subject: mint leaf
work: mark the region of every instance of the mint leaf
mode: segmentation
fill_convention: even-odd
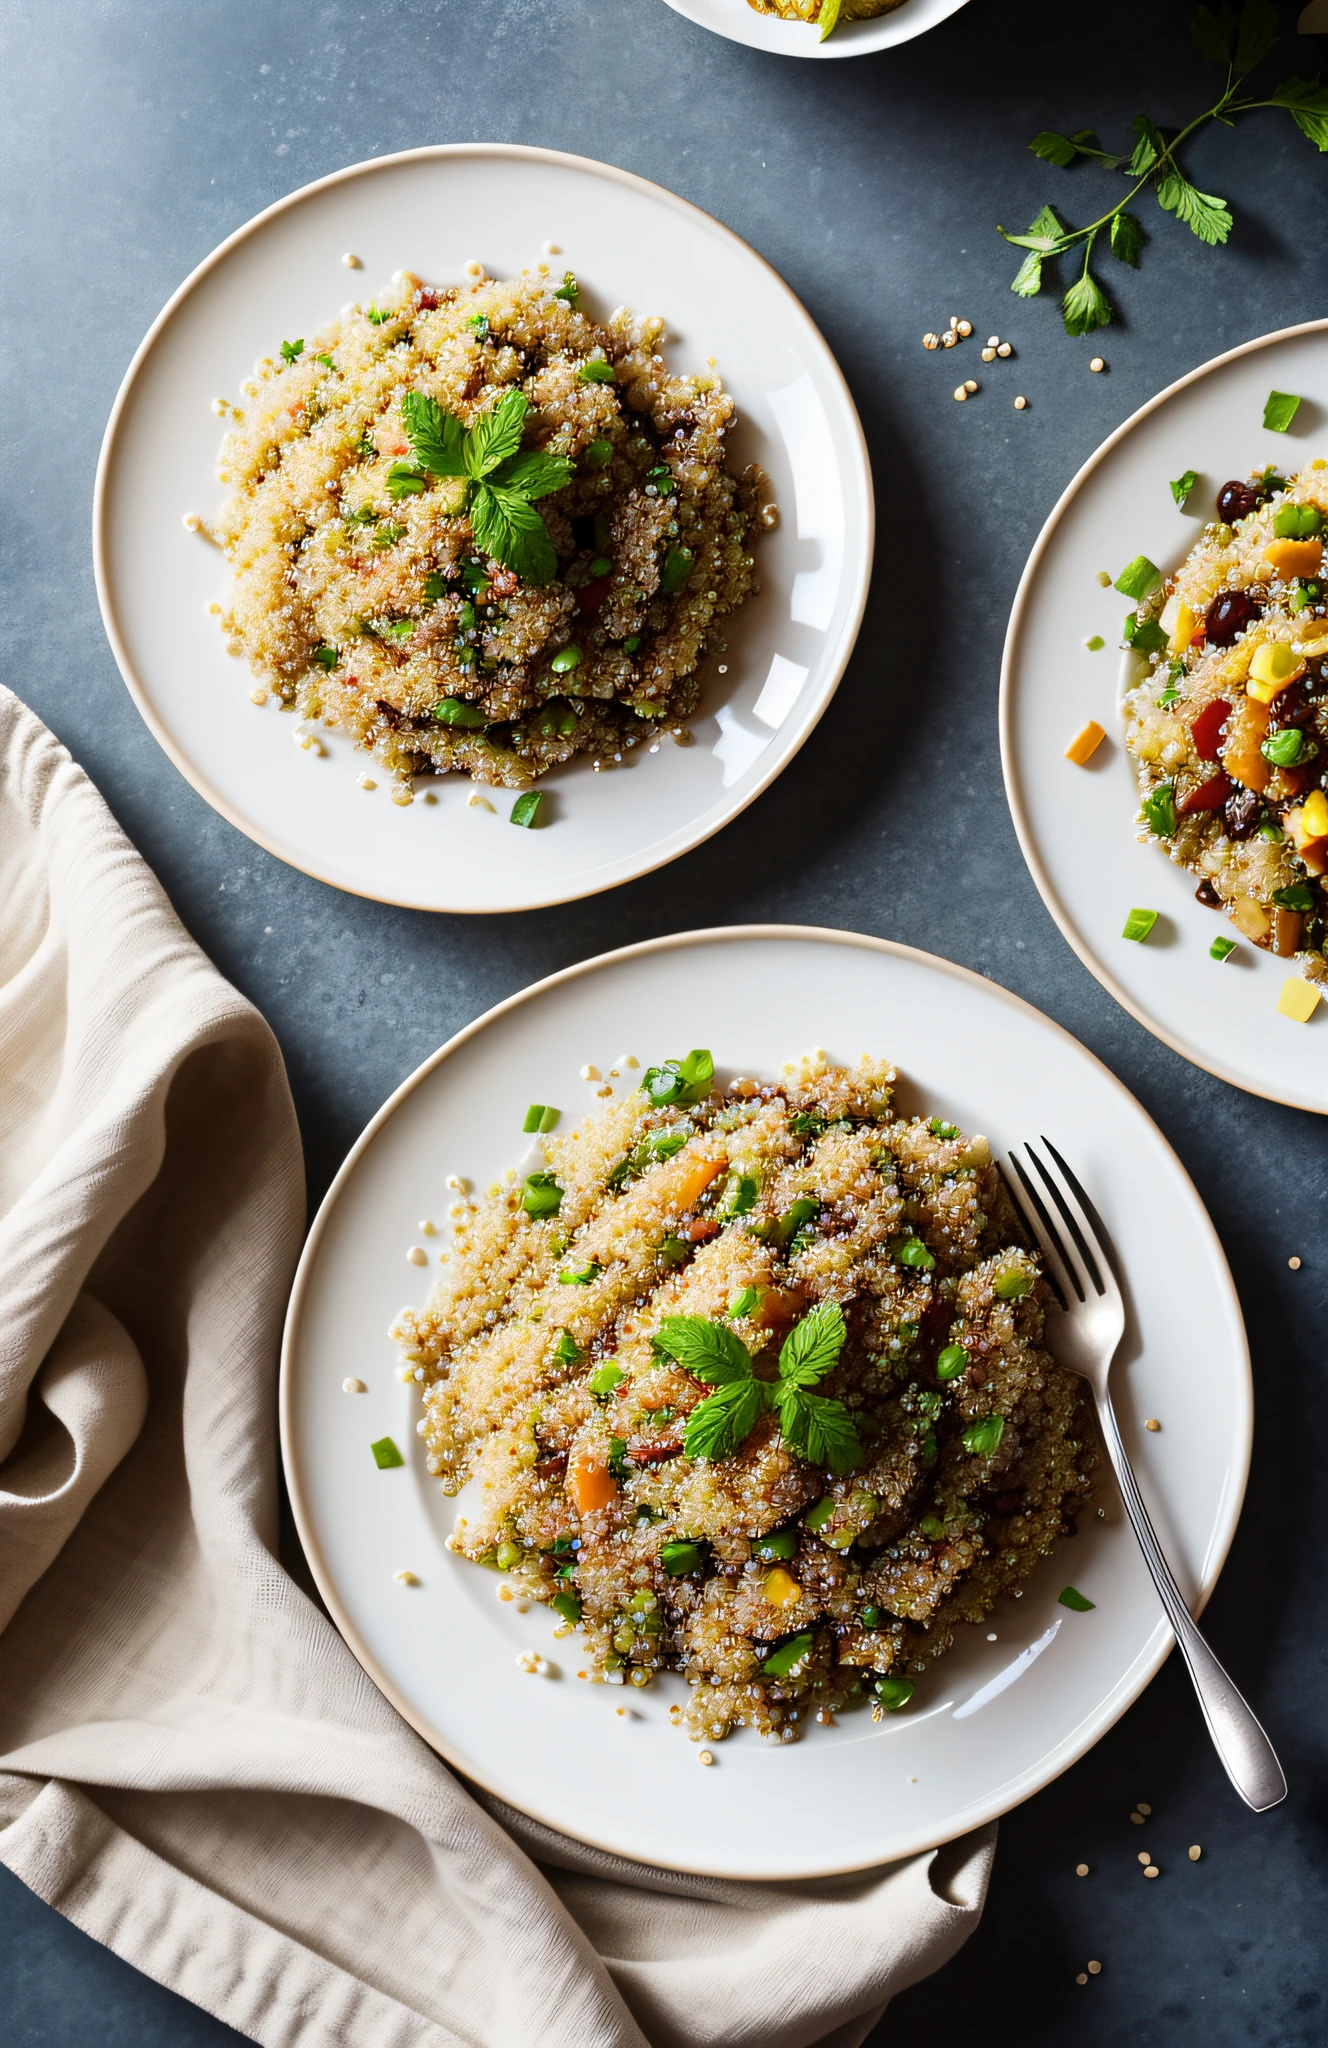
[[[518,451],[529,404],[524,394],[517,389],[508,389],[495,407],[477,417],[466,434],[464,455],[466,471],[476,481],[483,479]]]
[[[656,1337],[657,1346],[695,1377],[711,1385],[724,1385],[752,1378],[752,1360],[747,1348],[728,1325],[697,1316],[676,1316],[663,1319]]]
[[[773,1391],[779,1411],[781,1435],[788,1446],[807,1461],[842,1474],[863,1463],[863,1451],[853,1420],[842,1401],[812,1393],[789,1381],[781,1380]]]
[[[1237,77],[1252,71],[1278,40],[1279,28],[1277,12],[1271,0],[1244,0],[1240,16],[1233,65]]]
[[[1280,83],[1269,96],[1272,104],[1288,108],[1298,126],[1306,136],[1321,152],[1328,151],[1328,87],[1322,86],[1317,75],[1311,79],[1305,80],[1293,76]]]
[[[1202,57],[1220,65],[1227,65],[1232,61],[1237,16],[1233,7],[1224,5],[1217,16],[1207,5],[1200,5],[1192,18],[1191,31],[1195,46]]]
[[[780,1377],[785,1383],[802,1388],[812,1387],[835,1366],[848,1334],[842,1310],[836,1301],[822,1301],[791,1330],[782,1347],[779,1362]]]
[[[1170,482],[1170,489],[1177,508],[1183,510],[1198,479],[1198,473],[1190,468],[1179,478]]]
[[[302,337],[294,342],[283,340],[280,345],[280,352],[283,359],[288,365],[293,363],[302,353],[304,349],[304,341]]]
[[[701,1457],[716,1460],[732,1455],[750,1433],[766,1405],[767,1390],[764,1383],[749,1377],[726,1382],[699,1403],[689,1416],[684,1431],[683,1446],[685,1455],[691,1458]]]
[[[401,402],[402,423],[417,463],[428,473],[438,477],[461,476],[467,474],[464,456],[465,432],[459,421],[431,398],[413,391],[405,393]]]
[[[1066,333],[1073,336],[1083,335],[1111,322],[1111,309],[1105,295],[1091,274],[1086,270],[1070,287],[1062,300],[1063,320]]]
[[[1160,131],[1147,115],[1138,115],[1131,124],[1138,139],[1128,164],[1129,175],[1137,178],[1153,167],[1165,153],[1166,145]]]
[[[1226,242],[1234,222],[1222,198],[1203,193],[1177,172],[1171,170],[1159,180],[1156,194],[1159,204],[1165,210],[1174,212],[1200,240],[1211,246]]]
[[[1137,268],[1145,238],[1143,229],[1137,218],[1123,211],[1113,216],[1110,233],[1110,244],[1112,252],[1118,259]]]
[[[1005,1417],[995,1414],[986,1416],[963,1431],[961,1440],[965,1449],[972,1454],[989,1458],[994,1456],[1003,1438],[1005,1427]]]
[[[1054,131],[1040,131],[1028,146],[1031,152],[1040,159],[1064,167],[1070,166],[1081,152],[1074,141]]]
[[[565,457],[530,449],[510,457],[491,473],[489,480],[493,485],[514,491],[528,501],[532,501],[559,489],[569,482],[574,473],[574,464]]]
[[[547,584],[557,572],[557,556],[541,515],[522,496],[485,481],[477,486],[470,510],[472,530],[480,548],[531,585]]]

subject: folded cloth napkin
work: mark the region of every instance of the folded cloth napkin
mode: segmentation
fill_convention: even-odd
[[[472,1794],[384,1702],[329,1623],[278,1563],[275,1383],[279,1329],[305,1217],[299,1137],[280,1054],[267,1025],[202,956],[84,774],[30,711],[0,689],[0,1743],[0,1857],[31,1889],[130,1962],[269,2048],[563,2048],[857,2048],[893,1992],[938,1968],[977,1924],[994,1845],[991,1828],[939,1852],[831,1882],[760,1885],[678,1877],[590,1850]]]

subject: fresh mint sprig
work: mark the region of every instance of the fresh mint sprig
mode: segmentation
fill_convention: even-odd
[[[834,1301],[821,1302],[791,1330],[780,1351],[778,1378],[774,1382],[756,1379],[750,1352],[728,1323],[695,1316],[665,1318],[654,1341],[655,1346],[713,1389],[689,1415],[684,1433],[685,1455],[716,1460],[734,1454],[763,1413],[777,1409],[783,1442],[799,1456],[841,1474],[862,1463],[863,1449],[850,1413],[841,1401],[811,1391],[836,1364],[848,1334],[841,1307]]]
[[[520,450],[529,401],[521,391],[509,389],[494,407],[480,415],[469,429],[435,400],[415,391],[405,393],[401,403],[402,418],[415,463],[393,462],[387,476],[387,490],[394,500],[423,493],[431,479],[462,479],[465,487],[460,508],[468,513],[478,548],[532,585],[546,584],[557,572],[557,557],[542,516],[534,508],[534,501],[565,486],[574,472],[569,459],[538,450]]]
[[[1042,130],[1028,147],[1042,160],[1066,169],[1081,161],[1129,178],[1131,188],[1117,204],[1085,227],[1068,227],[1049,205],[1042,208],[1024,235],[997,230],[1009,243],[1027,252],[1010,287],[1019,297],[1035,297],[1043,287],[1043,266],[1050,260],[1082,247],[1084,266],[1062,297],[1065,332],[1076,337],[1111,323],[1111,301],[1090,268],[1096,244],[1104,237],[1114,257],[1137,268],[1146,238],[1143,226],[1128,206],[1150,186],[1161,209],[1172,213],[1210,247],[1227,242],[1234,223],[1224,198],[1200,190],[1182,171],[1176,152],[1199,130],[1214,120],[1231,127],[1237,115],[1262,107],[1284,107],[1304,134],[1321,152],[1328,151],[1328,89],[1315,78],[1288,77],[1263,97],[1240,98],[1244,82],[1278,41],[1278,16],[1270,0],[1245,0],[1238,17],[1233,6],[1198,6],[1191,23],[1194,42],[1202,58],[1226,67],[1225,85],[1217,101],[1170,138],[1144,113],[1133,120],[1134,144],[1129,152],[1117,154],[1102,149],[1092,129],[1067,134]]]

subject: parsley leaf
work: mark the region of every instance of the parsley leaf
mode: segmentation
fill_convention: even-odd
[[[521,391],[509,388],[494,407],[478,416],[465,436],[464,457],[466,471],[476,482],[486,477],[519,449],[529,402]]]
[[[1128,164],[1128,175],[1138,177],[1152,169],[1166,155],[1166,145],[1160,131],[1147,115],[1138,115],[1131,124],[1138,139]]]
[[[568,458],[538,450],[529,450],[515,454],[502,463],[490,476],[491,484],[515,491],[527,501],[532,501],[559,489],[569,482],[574,473],[574,465]]]
[[[401,403],[402,421],[417,462],[427,472],[439,478],[466,475],[464,454],[465,433],[459,420],[425,395],[410,390],[403,397]]]
[[[1071,165],[1081,153],[1074,141],[1054,131],[1040,131],[1029,145],[1031,152],[1041,159],[1063,167]]]
[[[1138,267],[1140,256],[1145,239],[1143,227],[1136,218],[1127,212],[1122,211],[1113,217],[1110,232],[1110,245],[1112,252],[1117,258],[1133,267]]]
[[[802,1388],[812,1387],[833,1368],[846,1340],[847,1330],[841,1306],[835,1301],[822,1301],[791,1330],[781,1349],[779,1368],[781,1380],[786,1384]]]
[[[727,1324],[712,1322],[701,1316],[665,1317],[657,1334],[658,1346],[695,1377],[711,1385],[723,1385],[752,1377],[752,1360],[747,1348]]]
[[[1086,266],[1080,277],[1070,287],[1062,300],[1063,320],[1066,333],[1073,336],[1083,335],[1110,323],[1112,315],[1109,302]]]
[[[1174,212],[1200,240],[1211,246],[1226,243],[1233,224],[1232,216],[1221,198],[1203,193],[1180,174],[1173,171],[1163,176],[1158,184],[1156,195],[1159,205],[1165,210]]]
[[[1198,479],[1198,473],[1190,468],[1179,478],[1170,482],[1170,489],[1177,508],[1183,510]]]
[[[781,1380],[774,1392],[779,1408],[781,1434],[788,1446],[811,1463],[829,1467],[839,1475],[862,1463],[863,1449],[852,1418],[842,1402],[808,1392],[793,1383]]]
[[[388,493],[395,502],[407,496],[421,494],[427,489],[427,479],[423,471],[401,461],[396,461],[390,466],[386,482]]]
[[[1277,11],[1271,0],[1243,0],[1233,62],[1234,72],[1239,78],[1252,71],[1277,41],[1279,28]]]
[[[693,1410],[684,1429],[683,1448],[686,1456],[716,1460],[732,1455],[750,1433],[766,1405],[767,1388],[765,1383],[750,1377],[730,1381],[720,1386]]]
[[[557,555],[541,515],[514,491],[497,488],[486,482],[478,487],[471,508],[471,522],[476,541],[482,549],[531,584],[542,585],[552,580],[557,568]]]
[[[1270,104],[1288,108],[1297,126],[1321,152],[1328,151],[1328,87],[1323,87],[1317,75],[1313,79],[1305,80],[1293,76],[1280,83],[1269,96]]]
[[[1029,251],[1010,286],[1011,291],[1020,296],[1031,297],[1041,291],[1043,259],[1058,252],[1063,242],[1064,231],[1061,223],[1050,206],[1044,205],[1024,236],[1011,236],[1002,229],[997,229],[1006,240]]]
[[[1222,6],[1219,17],[1205,4],[1196,9],[1191,24],[1192,37],[1199,54],[1206,59],[1223,66],[1230,64],[1233,54],[1233,41],[1236,25],[1235,9],[1230,6]]]

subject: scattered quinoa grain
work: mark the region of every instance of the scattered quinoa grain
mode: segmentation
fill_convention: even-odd
[[[261,686],[255,686],[249,693],[250,702],[261,707],[268,701],[268,691]]]
[[[1101,1974],[1102,1966],[1100,1961],[1093,1960],[1088,1962],[1087,1969],[1091,1975]]]
[[[366,1383],[361,1379],[355,1376],[349,1376],[343,1380],[342,1386],[345,1393],[362,1393],[367,1391]]]
[[[362,267],[361,259],[355,253],[348,251],[342,254],[340,261],[344,267],[354,270]]]
[[[1138,1802],[1136,1809],[1140,1814],[1146,1817],[1151,1816],[1152,1812],[1151,1805],[1143,1802]]]
[[[996,349],[1000,343],[1000,339],[999,335],[994,334],[988,337],[987,346]]]
[[[416,1574],[412,1570],[397,1570],[393,1575],[394,1581],[408,1587],[418,1586],[421,1582]]]
[[[1149,1431],[1155,1433],[1160,1431],[1162,1426],[1160,1422],[1157,1418],[1148,1418],[1145,1422],[1145,1428]]]
[[[1146,1866],[1152,1861],[1149,1852],[1145,1851],[1140,1851],[1137,1856],[1137,1861],[1142,1865]]]
[[[1077,1974],[1075,1982],[1081,1986],[1087,1984],[1089,1980],[1086,1973],[1081,1972]]]
[[[1000,342],[997,347],[997,356],[1003,359],[1008,358],[1012,353],[1012,345],[1007,342]]]
[[[1095,581],[1104,589],[1110,588],[1113,580],[1110,573],[1104,570],[1102,570],[1096,573]]]
[[[965,319],[962,319],[957,322],[957,331],[961,336],[966,338],[972,335],[973,330],[971,322]]]
[[[940,337],[931,331],[922,336],[922,346],[929,351],[933,351],[940,346]]]
[[[1136,1811],[1131,1813],[1130,1820],[1132,1824],[1140,1825],[1144,1825],[1144,1815]]]
[[[988,363],[995,359],[996,355],[995,348],[988,346],[981,351],[982,360]]]
[[[1090,1867],[1085,1863],[1080,1862],[1076,1867],[1076,1875],[1080,1877],[1088,1876]]]
[[[1027,405],[1027,399],[1023,395],[1015,397],[1014,404],[1015,409],[1020,410],[1026,409]]]
[[[954,389],[953,396],[956,402],[964,402],[969,395],[966,385],[960,385]]]
[[[970,395],[974,393],[978,390],[978,385],[976,381],[972,379],[965,380],[964,388]]]
[[[1201,1845],[1195,1844],[1190,1846],[1187,1852],[1189,1860],[1193,1862],[1200,1860],[1202,1852]]]
[[[410,1247],[406,1255],[408,1262],[416,1266],[422,1266],[428,1264],[428,1255],[423,1247],[417,1245]]]
[[[1295,1254],[1288,1258],[1287,1264],[1290,1270],[1296,1271],[1301,1269],[1302,1261],[1300,1257]]]
[[[1100,357],[1094,357],[1090,362],[1089,367],[1091,372],[1095,373],[1099,373],[1105,370],[1106,366],[1104,360]]]
[[[708,1749],[703,1748],[698,1753],[698,1762],[704,1766],[712,1766],[715,1760],[712,1752]]]
[[[1143,1874],[1146,1879],[1153,1879],[1159,1876],[1160,1872],[1157,1866],[1150,1863],[1144,1870]]]

